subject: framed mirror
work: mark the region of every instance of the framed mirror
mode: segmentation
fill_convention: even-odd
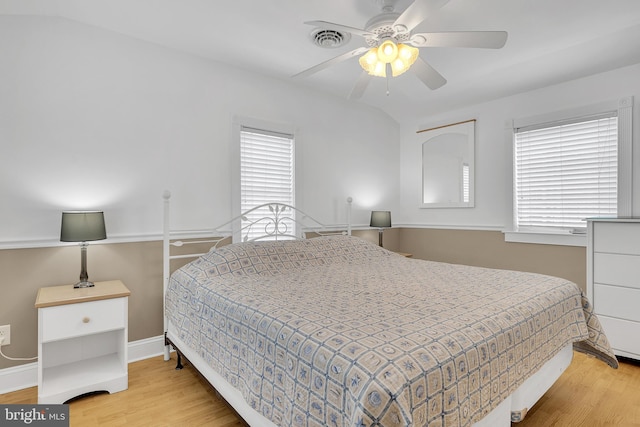
[[[422,208],[451,208],[474,207],[474,184],[475,120],[466,121],[424,130],[417,132],[421,135],[422,143]]]

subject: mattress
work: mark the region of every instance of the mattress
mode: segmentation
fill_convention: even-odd
[[[333,236],[305,240],[234,244],[214,250],[176,271],[169,281],[166,299],[167,316],[178,338],[240,392],[247,404],[278,426],[378,425],[383,426],[469,426],[493,410],[567,344],[597,356],[613,366],[618,365],[591,307],[574,282],[543,275],[432,262],[405,258],[352,236]]]

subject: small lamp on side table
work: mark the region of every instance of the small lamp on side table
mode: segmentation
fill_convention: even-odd
[[[86,266],[87,250],[88,244],[85,242],[106,239],[106,231],[104,219],[104,215],[102,211],[74,211],[70,212],[63,212],[62,217],[60,241],[67,242],[81,242],[81,266],[80,281],[73,286],[76,288],[94,287],[94,284],[88,280],[88,275]]]
[[[372,211],[371,214],[370,226],[375,227],[379,229],[379,246],[382,247],[383,245],[383,234],[384,228],[391,228],[391,215],[390,211]]]

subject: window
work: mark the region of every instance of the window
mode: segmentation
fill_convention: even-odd
[[[273,202],[277,202],[294,206],[294,135],[241,126],[240,136],[240,209],[242,213],[260,205]],[[242,219],[242,240],[249,240],[265,234],[265,227],[264,223],[257,227],[247,227],[258,219],[267,216],[273,216],[266,206],[260,210],[256,210],[249,216]],[[284,231],[282,227],[287,227],[287,234],[295,234],[295,221],[291,218],[283,220],[280,225],[280,232]]]
[[[515,196],[514,200],[516,229],[520,231],[572,231],[586,228],[585,218],[600,216],[616,216],[618,212],[618,124],[617,111],[595,116],[531,126],[516,129],[514,155]]]
[[[536,116],[513,119],[513,220],[512,227],[504,232],[506,242],[512,242],[577,246],[586,246],[586,218],[598,216],[631,216],[633,212],[632,158],[633,96]],[[529,144],[526,151],[524,145]]]
[[[470,168],[468,163],[463,163],[462,168],[462,187],[463,203],[470,203]]]

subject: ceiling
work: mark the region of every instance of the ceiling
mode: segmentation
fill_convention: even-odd
[[[503,49],[420,48],[420,56],[448,80],[447,84],[436,90],[429,89],[410,72],[391,79],[373,78],[359,102],[380,108],[399,121],[410,118],[423,118],[431,114],[542,87],[640,62],[640,0],[451,0],[415,28],[418,32],[505,30],[510,35]],[[308,36],[314,28],[303,23],[310,20],[323,20],[363,29],[367,21],[381,11],[383,0],[211,0],[0,0],[0,14],[60,16],[253,71],[341,97],[346,99],[361,72],[357,59],[353,58],[302,79],[291,79],[292,75],[340,54],[365,45],[361,37],[354,34],[346,45],[331,49],[316,47]],[[413,0],[395,0],[395,11],[402,12]]]

